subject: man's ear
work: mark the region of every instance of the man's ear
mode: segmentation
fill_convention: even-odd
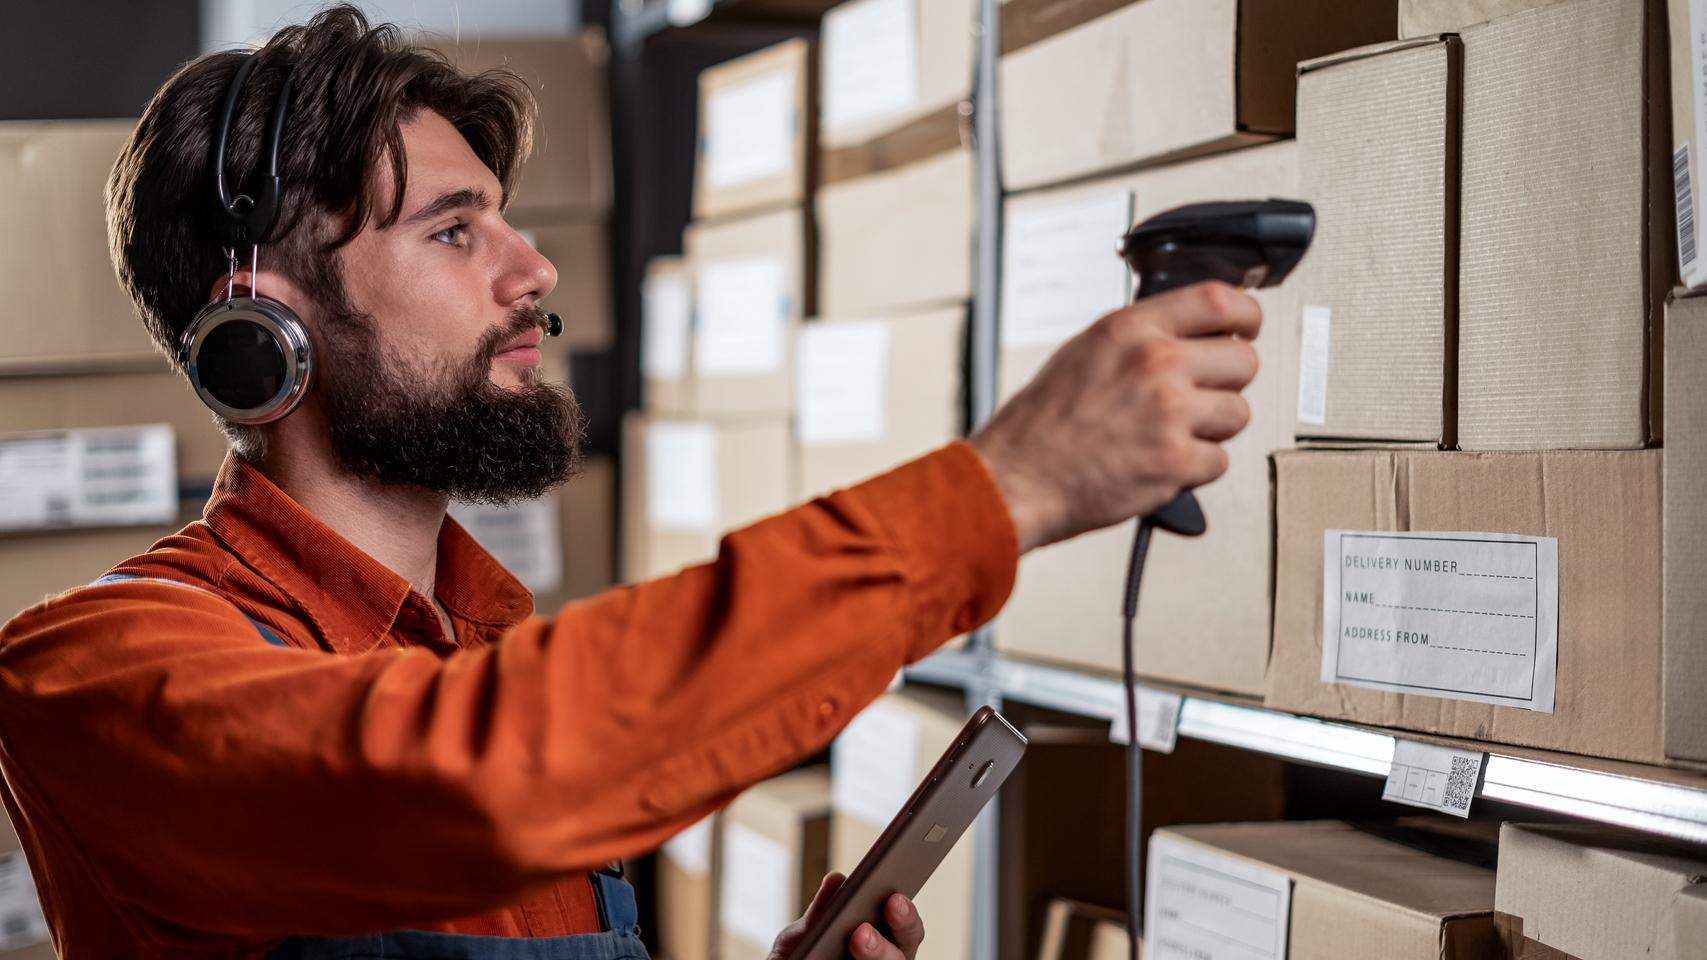
[[[262,296],[281,302],[302,318],[309,301],[289,279],[279,272],[263,269],[256,273],[246,266],[241,266],[235,274],[229,276],[222,274],[215,281],[208,293],[207,304],[220,303],[227,299],[228,283],[231,296],[250,296],[257,292]]]

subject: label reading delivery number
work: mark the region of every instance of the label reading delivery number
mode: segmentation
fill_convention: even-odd
[[[1489,533],[1369,532],[1329,530],[1324,533],[1323,682],[1348,684],[1409,694],[1466,700],[1552,712],[1557,658],[1557,539]]]

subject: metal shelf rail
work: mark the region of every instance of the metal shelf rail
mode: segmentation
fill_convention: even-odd
[[[1707,844],[1707,777],[1658,768],[1649,776],[1574,765],[1567,755],[1547,754],[1548,759],[1505,753],[1496,745],[1473,744],[1488,751],[1479,797],[1618,825]],[[1290,760],[1380,777],[1387,776],[1398,738],[1403,736],[1256,707],[1226,703],[1187,695],[1183,700],[1177,726],[1180,736],[1253,750]],[[1112,720],[1123,704],[1120,681],[1057,667],[1015,660],[983,649],[945,650],[907,670],[909,680],[976,690],[983,696],[1018,701],[1091,718]],[[1635,764],[1607,764],[1625,771],[1639,768]]]

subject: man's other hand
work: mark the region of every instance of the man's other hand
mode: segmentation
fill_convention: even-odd
[[[894,939],[887,939],[869,922],[861,923],[850,936],[845,955],[858,960],[915,960],[918,949],[924,938],[924,926],[913,903],[904,895],[894,894],[885,903],[884,918]],[[808,928],[817,921],[835,893],[845,881],[843,874],[831,873],[824,878],[804,917],[791,924],[779,934],[769,954],[769,960],[789,960]]]
[[[1158,510],[1180,492],[1210,482],[1226,471],[1229,458],[1221,445],[1249,423],[1249,407],[1241,392],[1257,374],[1258,356],[1251,343],[1261,329],[1261,310],[1253,297],[1223,282],[1205,282],[1146,299],[1103,317],[1059,349],[1025,388],[1012,398],[970,442],[987,461],[1009,505],[1022,552]]]

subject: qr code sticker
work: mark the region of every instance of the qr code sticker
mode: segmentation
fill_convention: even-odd
[[[1453,756],[1443,795],[1442,806],[1455,811],[1468,811],[1473,797],[1480,768],[1478,758],[1462,756]]]

